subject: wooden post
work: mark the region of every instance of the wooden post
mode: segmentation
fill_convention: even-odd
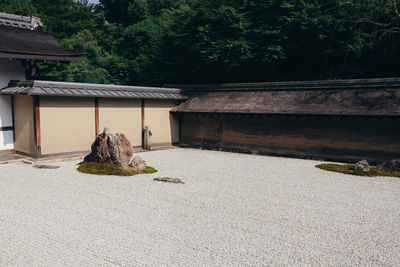
[[[40,100],[39,96],[34,96],[33,99],[33,104],[34,124],[34,129],[35,149],[35,158],[39,158],[41,155],[41,141],[40,122]]]
[[[14,129],[14,127],[12,126],[8,126],[10,127],[0,127],[0,132],[5,131],[10,131]]]
[[[15,146],[16,137],[15,134],[15,118],[14,103],[15,99],[14,101],[14,95],[11,95],[11,101],[12,117],[12,124],[13,138],[13,142],[14,142],[13,146]]]
[[[182,114],[180,113],[178,113],[178,133],[179,145],[182,144]]]
[[[99,135],[99,99],[97,98],[95,98],[95,136],[96,134],[95,138],[97,138]]]
[[[145,99],[142,99],[141,102],[141,119],[142,135],[142,148],[145,149]]]

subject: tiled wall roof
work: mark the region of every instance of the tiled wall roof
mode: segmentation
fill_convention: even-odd
[[[189,95],[189,99],[176,108],[175,112],[200,113],[239,113],[262,114],[297,115],[324,115],[377,116],[400,116],[400,78],[383,78],[378,79],[335,80],[315,81],[278,82],[258,83],[227,84],[201,85],[167,85],[176,88],[181,88],[185,94]]]
[[[30,95],[55,96],[82,97],[93,97],[116,98],[162,99],[183,100],[188,98],[182,94],[180,89],[172,88],[159,88],[153,87],[131,86],[108,85],[102,84],[78,83],[47,81],[42,81],[36,80],[34,81],[27,81],[11,82],[9,86],[0,90],[0,94],[9,95],[21,94]]]

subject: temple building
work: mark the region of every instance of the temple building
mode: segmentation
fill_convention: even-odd
[[[108,128],[112,131],[125,133],[135,148],[139,148],[143,146],[145,128],[151,131],[151,147],[155,148],[168,147],[178,142],[178,123],[168,111],[187,97],[181,94],[181,89],[141,87],[43,81],[34,80],[35,74],[35,61],[41,60],[67,62],[86,59],[85,54],[77,51],[71,51],[63,49],[54,37],[41,31],[43,26],[39,18],[13,15],[0,13],[0,153],[15,153],[37,158],[67,155],[83,155],[89,151],[91,143],[103,128]]]
[[[189,99],[173,110],[181,122],[180,133],[182,146],[231,151],[339,161],[357,161],[361,159],[367,159],[373,162],[400,158],[400,78],[395,78],[380,79],[313,81],[203,85],[168,85],[183,89]]]
[[[43,26],[39,18],[35,17],[14,15],[0,12],[0,88],[6,87],[11,80],[24,80],[35,75],[35,60],[42,60],[70,61],[86,59],[84,53],[62,49],[56,39],[52,36],[41,31]],[[16,137],[14,134],[13,102],[11,96],[0,96],[0,151],[8,150],[6,151],[14,150],[14,140]]]
[[[188,147],[327,160],[354,161],[365,159],[376,162],[400,157],[400,78],[288,82],[202,85],[166,85],[162,88],[93,84],[35,80],[35,61],[48,60],[67,62],[86,59],[84,52],[64,50],[54,37],[41,31],[43,26],[39,18],[0,13],[0,106],[0,153],[15,153],[37,158],[71,155],[85,155],[90,149],[90,145],[103,128],[108,128],[113,132],[125,133],[135,148],[150,148],[148,137],[152,148],[163,148],[177,145]]]

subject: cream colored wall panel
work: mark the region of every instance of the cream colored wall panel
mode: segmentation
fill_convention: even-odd
[[[166,100],[145,100],[145,126],[150,126],[152,131],[151,144],[164,144],[166,143],[171,144],[179,141],[178,130],[178,122],[170,113],[171,108],[175,106],[177,103],[176,101]]]
[[[99,127],[100,133],[104,128],[108,128],[112,133],[124,133],[128,138],[133,146],[141,146],[141,99],[99,99]]]
[[[15,126],[14,124],[15,132],[15,150],[18,151],[33,154],[35,153],[34,127],[33,102],[33,97],[20,95],[16,95],[14,98],[14,118]]]
[[[94,98],[49,97],[40,97],[41,137],[42,146],[41,149],[43,155],[48,154],[73,152],[90,150],[90,147],[95,138],[95,117]]]

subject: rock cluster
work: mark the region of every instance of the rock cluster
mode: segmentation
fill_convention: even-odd
[[[370,171],[370,166],[367,160],[362,160],[358,162],[355,165],[354,170],[357,171],[366,172]]]
[[[135,156],[131,158],[129,165],[131,167],[135,170],[139,172],[142,172],[146,170],[146,163],[142,157],[138,156]]]
[[[400,172],[400,159],[396,160],[392,160],[386,161],[382,163],[376,167],[371,167],[368,162],[369,161],[363,160],[362,160],[356,163],[354,169],[356,171],[367,172],[371,170],[371,168],[375,168],[379,170],[382,170],[392,172]]]
[[[378,168],[376,169],[383,170],[393,172],[400,172],[400,160],[398,159],[396,160],[391,160],[384,162],[376,167]]]
[[[91,147],[91,153],[84,158],[84,162],[92,162],[114,164],[121,167],[125,168],[129,168],[130,161],[133,155],[133,151],[131,143],[125,135],[121,133],[112,134],[106,127],[101,134],[97,137]]]

